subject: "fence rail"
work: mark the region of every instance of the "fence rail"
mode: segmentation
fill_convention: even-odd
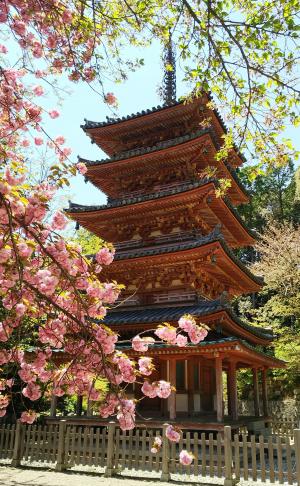
[[[102,469],[108,477],[125,469],[129,471],[149,471],[160,474],[162,479],[169,480],[173,474],[177,480],[184,479],[186,475],[204,478],[222,478],[226,486],[232,486],[238,479],[284,484],[300,484],[300,430],[294,430],[293,437],[272,434],[268,437],[243,434],[233,434],[230,427],[226,426],[223,433],[202,433],[191,431],[183,431],[179,443],[169,442],[162,428],[149,429],[140,427],[130,431],[123,431],[114,423],[109,423],[107,427],[96,427],[68,425],[64,420],[58,425],[21,425],[0,425],[0,459],[19,467],[22,464],[49,465],[60,471],[77,466],[90,466]],[[179,463],[179,453],[183,448],[194,455],[193,463],[186,467]],[[151,447],[156,436],[162,436],[162,448],[155,454],[151,453]]]

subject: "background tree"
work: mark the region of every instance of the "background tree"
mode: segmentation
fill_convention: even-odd
[[[300,363],[299,359],[300,347],[300,230],[299,226],[295,228],[291,223],[269,223],[257,244],[256,249],[260,258],[253,264],[252,269],[255,273],[263,276],[265,284],[257,299],[255,308],[247,298],[239,301],[239,309],[243,315],[259,326],[272,329],[277,338],[274,343],[274,350],[277,357],[287,362],[287,369],[273,371],[273,376],[281,382],[282,390],[285,394],[292,394],[294,389],[300,385]]]

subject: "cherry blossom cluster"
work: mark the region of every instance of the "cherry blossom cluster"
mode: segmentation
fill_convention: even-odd
[[[180,347],[185,347],[188,342],[188,337],[192,344],[198,344],[199,342],[204,340],[208,333],[208,329],[204,324],[198,325],[195,320],[191,315],[184,315],[179,319],[178,324],[178,328],[176,328],[167,323],[164,325],[159,326],[155,333],[161,340],[170,345],[176,345]],[[184,335],[181,331],[184,331]]]
[[[4,36],[10,40],[8,47],[0,43],[0,118],[1,122],[0,135],[0,164],[9,160],[22,161],[24,151],[31,145],[39,147],[44,146],[53,150],[56,159],[61,163],[65,163],[71,153],[71,149],[65,146],[65,138],[61,135],[52,138],[45,131],[43,127],[44,114],[54,120],[61,114],[56,108],[46,109],[41,101],[47,93],[46,87],[53,86],[53,82],[60,74],[67,74],[70,81],[76,82],[80,80],[91,83],[101,68],[99,61],[100,57],[96,50],[102,48],[104,39],[103,34],[107,32],[107,18],[103,17],[96,22],[92,20],[93,5],[83,8],[82,4],[52,0],[8,0],[0,3],[0,28]],[[50,169],[57,182],[65,171],[75,175],[76,169],[71,165],[59,166],[55,165]],[[116,108],[118,103],[114,94],[110,92],[105,94],[102,88],[102,98],[105,103]],[[14,52],[10,56],[9,47],[14,42]],[[16,53],[19,58],[19,62],[11,61]],[[105,50],[109,50],[108,45]]]
[[[132,341],[132,347],[137,356],[135,360],[116,349],[119,337],[101,322],[110,306],[118,299],[121,287],[113,283],[100,281],[102,268],[112,263],[115,251],[111,245],[104,245],[92,259],[83,256],[78,245],[63,239],[59,232],[67,226],[67,218],[62,212],[56,212],[50,222],[46,222],[50,204],[55,194],[55,186],[46,181],[28,189],[24,174],[7,168],[0,176],[0,290],[3,308],[3,318],[0,324],[0,366],[14,364],[17,369],[18,378],[21,382],[21,397],[33,402],[45,395],[53,394],[57,396],[74,395],[84,396],[96,404],[100,403],[99,412],[102,417],[116,416],[124,431],[135,427],[136,401],[127,399],[125,389],[129,383],[138,383],[145,397],[167,399],[174,388],[166,381],[149,381],[154,365],[151,357],[140,355],[156,343],[152,336],[143,337],[137,334]],[[180,345],[178,338],[184,331],[194,344],[205,338],[207,332],[203,325],[198,326],[192,316],[187,315],[179,320],[177,329],[166,323],[154,332],[166,344]],[[12,394],[12,380],[10,376],[0,382],[0,415],[4,416]],[[110,391],[106,398],[98,384],[100,378],[110,383]],[[35,420],[35,412],[28,410],[21,415],[21,420],[31,423]],[[22,338],[29,336],[31,350],[22,349]]]

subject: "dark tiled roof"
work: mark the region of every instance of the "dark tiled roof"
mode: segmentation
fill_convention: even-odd
[[[174,146],[197,138],[202,135],[209,133],[213,136],[214,135],[211,129],[207,128],[207,129],[198,130],[189,134],[172,139],[163,141],[157,143],[153,146],[140,148],[140,147],[126,151],[121,152],[111,157],[94,161],[78,157],[80,161],[84,162],[88,166],[106,164],[111,162],[125,159],[137,156],[143,155]]]
[[[212,232],[205,236],[197,237],[188,241],[174,243],[148,248],[140,248],[117,252],[115,256],[115,261],[131,259],[142,257],[183,251],[203,246],[210,243],[219,242],[225,252],[229,257],[251,280],[260,285],[263,283],[263,278],[253,275],[250,271],[237,257],[225,242],[223,236],[220,232],[220,228],[216,227]]]
[[[98,122],[90,121],[84,118],[85,124],[80,126],[85,130],[88,129],[98,128],[110,125],[118,124],[118,123],[133,119],[160,111],[163,109],[173,107],[182,104],[182,101],[175,101],[170,103],[166,103],[162,105],[159,105],[150,109],[143,110],[134,114],[129,115],[121,117],[112,118],[107,116],[105,122]]]
[[[165,109],[171,108],[180,105],[184,103],[184,100],[179,100],[168,103],[164,103],[163,105],[159,105],[150,109],[143,110],[140,112],[134,113],[130,115],[119,117],[111,118],[113,117],[106,117],[106,122],[96,122],[85,119],[84,118],[85,124],[80,127],[85,130],[107,126],[116,124],[144,116],[146,115],[155,113]],[[222,117],[217,109],[213,109],[214,112],[217,118],[223,129],[226,133],[229,132]],[[212,101],[212,97],[210,93],[207,93],[209,99]]]
[[[109,204],[103,205],[96,205],[90,206],[82,205],[70,202],[70,206],[67,212],[72,213],[85,212],[109,209],[115,207],[120,207],[128,205],[135,204],[146,201],[157,199],[171,195],[177,194],[198,188],[212,182],[217,188],[219,185],[217,179],[211,178],[206,178],[196,181],[187,181],[179,186],[170,188],[171,189],[165,188],[152,193],[133,197],[128,197],[121,199],[115,199],[110,201]],[[257,235],[252,230],[248,228],[237,210],[232,204],[229,198],[227,196],[223,198],[226,204],[236,218],[252,237],[256,239]]]
[[[83,212],[87,212],[100,210],[140,203],[145,201],[157,199],[170,195],[176,194],[197,188],[209,183],[210,182],[216,183],[214,179],[205,178],[200,181],[188,181],[176,187],[167,188],[148,194],[111,200],[108,204],[102,205],[90,205],[92,206],[82,205],[70,202],[70,206],[67,211],[72,213]]]
[[[90,121],[84,118],[85,124],[80,126],[84,130],[103,127],[116,124],[144,116],[150,114],[179,105],[184,103],[184,100],[180,100],[153,107],[151,109],[147,109],[137,113],[121,117],[111,118],[106,116],[107,120],[104,122],[98,122]],[[213,111],[224,131],[227,134],[228,130],[223,119],[221,115],[217,109],[213,109]],[[245,163],[246,160],[243,154],[241,154],[238,148],[234,146],[238,154],[242,159]],[[212,95],[208,91],[207,95],[210,101],[213,101]]]
[[[240,344],[244,346],[250,350],[262,356],[270,359],[278,363],[281,367],[285,367],[285,362],[273,356],[268,352],[264,352],[258,347],[251,345],[247,341],[233,337],[229,337],[225,338],[222,338],[210,341],[206,340],[202,341],[196,345],[190,343],[185,347],[189,348],[206,347],[206,346],[223,344],[230,343],[235,343]],[[156,348],[163,348],[167,349],[172,346],[162,343],[155,343],[153,346]],[[119,349],[128,350],[133,348],[129,345],[124,343],[119,345]],[[186,348],[181,348],[179,349],[183,350]]]
[[[256,336],[271,340],[274,336],[268,330],[250,325],[236,315],[229,305],[223,304],[218,300],[213,301],[204,301],[195,305],[176,307],[164,307],[162,308],[150,307],[142,309],[110,311],[103,322],[108,325],[122,325],[139,323],[144,324],[178,320],[183,314],[190,314],[196,317],[205,316],[220,311],[226,311],[233,320],[236,323]]]

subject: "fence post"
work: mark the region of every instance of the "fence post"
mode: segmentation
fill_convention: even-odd
[[[21,463],[21,455],[23,432],[25,430],[23,424],[18,420],[16,425],[14,442],[14,446],[12,460],[11,465],[14,467],[20,467]]]
[[[65,445],[66,425],[67,425],[65,420],[61,420],[59,423],[59,431],[58,442],[57,461],[55,469],[55,470],[60,472],[66,469],[67,469],[67,465],[65,463]]]
[[[108,423],[108,431],[107,452],[107,456],[106,467],[104,475],[106,477],[112,477],[114,473],[114,463],[115,441],[115,433],[116,423],[112,421]]]
[[[295,428],[294,433],[295,452],[296,464],[296,483],[300,486],[300,429],[296,429]]]
[[[231,427],[229,426],[224,426],[224,445],[225,467],[225,475],[224,486],[232,486],[236,483],[233,479],[232,468],[232,446]]]
[[[166,435],[166,430],[169,424],[163,424],[162,439],[162,472],[160,480],[163,481],[168,481],[171,479],[169,469],[169,450],[170,452],[169,444],[169,440]]]

